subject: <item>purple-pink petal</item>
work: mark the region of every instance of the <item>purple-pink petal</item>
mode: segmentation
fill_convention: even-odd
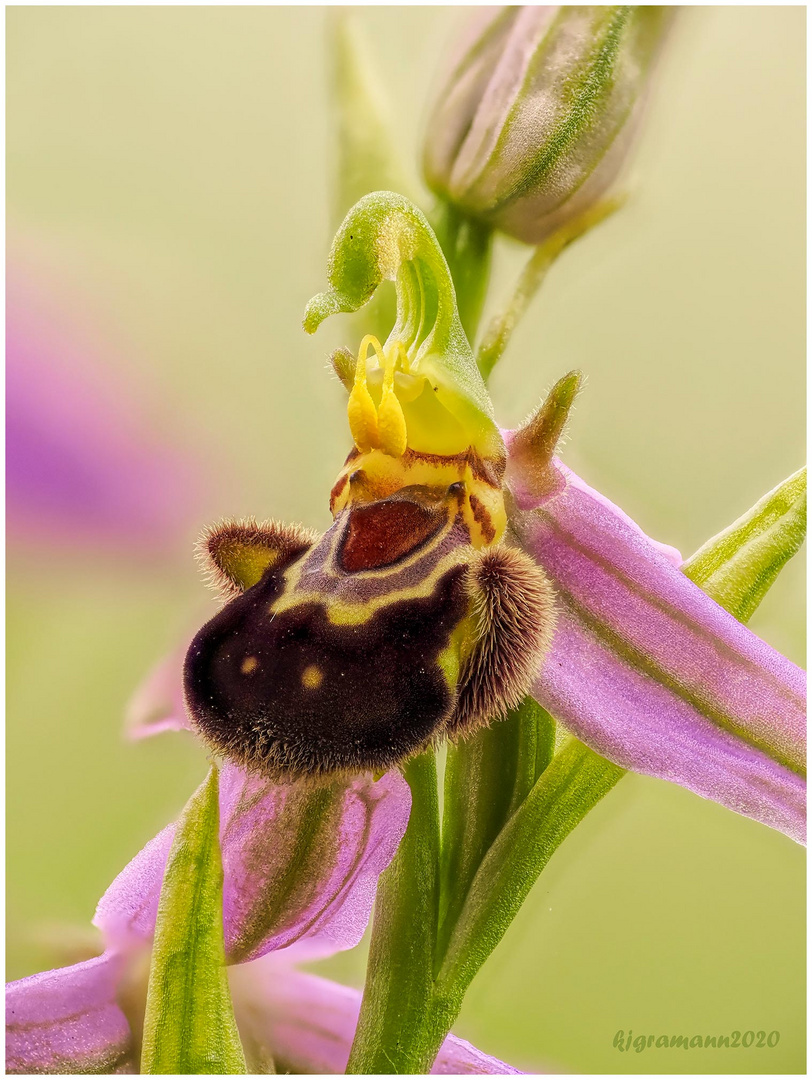
[[[297,955],[316,957],[353,947],[362,937],[370,916],[378,877],[392,859],[408,822],[411,801],[408,785],[398,772],[389,772],[375,783],[368,777],[317,788],[302,784],[278,785],[226,763],[220,773],[221,846],[224,872],[224,930],[227,954],[231,962],[243,962],[297,943]],[[119,875],[101,899],[94,921],[112,946],[124,950],[152,937],[164,869],[175,827],[170,825],[151,841]]]
[[[103,955],[75,965],[34,975],[10,984],[6,987],[6,1072],[13,1074],[49,1073],[136,1073],[130,1028],[117,1002],[116,992],[125,959],[108,952]]]
[[[359,943],[369,920],[379,875],[392,860],[408,823],[411,799],[408,785],[399,772],[391,771],[374,783],[369,776],[316,788],[305,784],[275,785],[259,777],[248,776],[230,764],[221,771],[221,841],[224,871],[224,913],[227,953],[234,961],[246,961],[302,940],[312,954],[328,955]]]
[[[127,705],[125,716],[125,732],[130,739],[138,740],[169,730],[189,730],[190,726],[185,708],[182,677],[184,657],[188,646],[180,650],[175,650],[161,659],[149,672],[136,689]]]
[[[269,957],[258,962],[234,968],[230,972],[232,992],[242,1027],[257,1048],[272,1049],[278,1072],[344,1074],[357,1024],[361,1000],[361,991],[281,965],[276,958]],[[432,1074],[469,1075],[483,1074],[500,1075],[521,1074],[518,1070],[478,1050],[465,1040],[450,1035],[445,1039],[432,1070]]]
[[[523,544],[550,576],[558,595],[558,620],[552,646],[544,661],[533,691],[538,700],[593,749],[624,767],[678,783],[802,841],[805,827],[805,674],[732,617],[680,572],[675,563],[624,515],[556,460],[557,481],[547,497],[534,499],[519,487],[514,523]]]
[[[10,537],[28,543],[115,544],[117,548],[160,550],[191,524],[201,488],[202,465],[157,430],[148,415],[153,403],[141,400],[132,379],[116,373],[104,355],[114,351],[92,326],[62,311],[61,286],[43,289],[37,268],[23,267],[21,258],[13,258],[9,267],[6,338],[7,370],[7,517]]]

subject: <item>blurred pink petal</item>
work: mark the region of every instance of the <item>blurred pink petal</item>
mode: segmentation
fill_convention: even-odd
[[[138,401],[139,388],[112,365],[111,346],[98,342],[92,325],[79,325],[60,310],[65,301],[53,284],[46,290],[35,275],[12,258],[8,268],[6,338],[7,378],[6,452],[7,456],[7,519],[11,538],[37,543],[63,544],[69,541],[153,550],[166,546],[192,522],[200,491],[202,466],[193,455],[185,454],[148,419],[147,400]]]
[[[70,967],[52,970],[9,984],[6,991],[6,1072],[13,1074],[49,1073],[123,1073],[136,1072],[130,1028],[117,1002],[117,988],[124,963],[123,959],[108,952],[101,956]]]
[[[367,777],[319,788],[305,785],[280,786],[226,763],[220,775],[221,843],[224,872],[224,926],[227,953],[231,962],[242,962],[299,942],[297,956],[314,958],[352,947],[361,939],[370,916],[378,877],[392,859],[406,827],[411,803],[409,786],[398,772],[390,772],[376,782]],[[118,876],[101,899],[94,920],[108,942],[123,950],[152,936],[165,864],[175,828],[170,825],[149,843]]]
[[[802,841],[805,830],[805,674],[752,633],[680,572],[673,559],[607,500],[594,491],[559,461],[554,462],[556,480],[549,494],[535,500],[519,486],[514,524],[523,545],[548,573],[558,593],[559,613],[554,639],[533,691],[538,700],[590,747],[623,767],[674,782]]]
[[[136,689],[125,710],[125,733],[131,739],[138,740],[169,730],[191,729],[185,710],[182,679],[183,664],[187,646],[180,650],[176,650],[163,658],[155,665]]]
[[[344,1074],[357,1023],[362,992],[316,976],[281,967],[275,956],[230,969],[231,988],[242,1027],[256,1046],[272,1051],[279,1072]],[[470,1075],[483,1074],[510,1075],[520,1074],[519,1070],[481,1052],[462,1039],[449,1035],[444,1042],[432,1069],[432,1074]]]

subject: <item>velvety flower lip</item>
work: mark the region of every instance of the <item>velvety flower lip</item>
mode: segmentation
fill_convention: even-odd
[[[805,833],[805,675],[723,609],[679,571],[674,561],[613,505],[554,458],[549,492],[536,496],[513,473],[517,509],[511,521],[525,549],[544,567],[558,593],[559,611],[556,633],[533,689],[534,696],[587,745],[621,766],[677,783],[802,841]]]
[[[279,960],[276,956],[271,964],[267,959],[230,969],[230,979],[235,1002],[251,1002],[250,1006],[241,1010],[243,1022],[253,1041],[260,1045],[273,1046],[279,1062],[291,1073],[313,1072],[344,1074],[358,1019],[362,991],[307,973],[291,970],[281,971]],[[450,1034],[444,1042],[431,1070],[434,1075],[475,1075],[480,1074],[519,1075],[520,1071],[480,1051],[467,1042]]]

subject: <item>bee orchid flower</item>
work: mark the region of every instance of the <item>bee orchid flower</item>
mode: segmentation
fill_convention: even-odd
[[[110,361],[115,347],[100,340],[89,319],[66,314],[57,298],[65,291],[65,281],[58,280],[50,287],[43,286],[44,271],[23,248],[10,257],[7,296],[7,472],[9,537],[19,552],[44,544],[129,554],[166,555],[198,513],[204,466],[198,455],[175,444],[149,416],[155,394],[115,369]]]
[[[356,356],[343,349],[333,355],[333,367],[348,391],[348,421],[354,445],[331,491],[332,527],[320,539],[291,526],[226,523],[207,532],[201,551],[211,579],[228,602],[194,639],[185,663],[185,700],[194,727],[215,752],[279,778],[388,769],[441,739],[466,737],[517,705],[529,691],[584,742],[618,765],[678,783],[801,840],[804,826],[804,675],[681,573],[677,553],[651,541],[630,519],[553,456],[579,381],[575,374],[560,381],[538,414],[520,431],[502,433],[458,316],[450,271],[423,213],[401,196],[379,191],[358,201],[337,232],[329,262],[330,289],[309,302],[304,327],[312,333],[327,316],[363,308],[385,278],[396,285],[397,319],[386,342],[366,336]]]
[[[386,278],[395,284],[398,313],[385,342],[366,334],[356,353],[334,352],[332,366],[348,392],[347,415],[353,445],[329,495],[334,524],[322,536],[279,522],[226,521],[204,532],[199,558],[223,605],[184,651],[159,666],[133,701],[128,725],[135,736],[188,726],[221,758],[219,819],[224,943],[236,1019],[246,1056],[301,1071],[370,1071],[384,996],[395,991],[387,947],[412,948],[386,939],[386,920],[411,899],[402,861],[418,853],[428,866],[408,915],[419,936],[438,915],[436,883],[438,821],[433,757],[422,753],[447,738],[462,748],[532,696],[594,753],[593,789],[578,806],[576,773],[590,751],[570,738],[559,753],[536,756],[527,790],[495,839],[464,872],[428,959],[430,980],[422,994],[429,1012],[411,1017],[423,1033],[396,1037],[404,1058],[395,1071],[511,1072],[448,1033],[468,984],[553,849],[627,768],[669,780],[802,841],[804,833],[804,675],[742,624],[802,536],[803,477],[787,483],[793,537],[780,556],[761,553],[759,586],[724,596],[724,609],[713,597],[719,544],[683,564],[677,552],[648,538],[624,513],[569,470],[555,454],[580,378],[575,372],[559,380],[538,412],[518,431],[502,431],[459,318],[448,264],[423,214],[401,196],[381,191],[360,199],[339,228],[329,262],[329,289],[309,302],[304,327],[311,333],[330,315],[361,310]],[[8,995],[8,1071],[128,1071],[136,1066],[146,998],[146,971],[175,830],[171,825],[146,846],[103,896],[94,919],[106,943],[102,956],[11,984]],[[298,971],[292,965],[357,944],[370,915],[378,877],[395,858],[386,876],[379,948],[374,935],[366,995]],[[532,822],[546,817],[551,833],[525,865],[514,841],[533,847]],[[732,526],[732,548],[741,547],[749,525]],[[498,897],[498,881],[517,875],[508,899]],[[446,805],[452,832],[457,795],[452,786]],[[763,513],[774,518],[782,501],[773,499]]]

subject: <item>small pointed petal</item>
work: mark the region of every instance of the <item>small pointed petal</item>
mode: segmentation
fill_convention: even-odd
[[[321,787],[299,784],[277,785],[227,764],[221,771],[220,795],[221,845],[224,874],[224,918],[226,950],[230,962],[242,962],[296,943],[300,954],[312,958],[352,947],[361,939],[369,919],[379,875],[392,859],[409,820],[410,790],[400,773],[390,772],[375,783],[368,777]],[[94,922],[120,948],[149,938],[153,932],[163,872],[175,829],[170,825],[149,843],[116,878],[99,903]]]
[[[6,1072],[10,1074],[60,1073],[65,1074],[128,1073],[137,1072],[130,1028],[116,1000],[117,986],[125,960],[108,952],[100,956],[72,966],[40,973],[7,985],[6,990]]]
[[[138,740],[169,730],[191,730],[185,709],[182,676],[184,659],[189,646],[174,651],[161,659],[150,671],[134,692],[125,709],[125,733],[129,739]]]
[[[675,782],[801,841],[805,822],[805,674],[759,639],[687,578],[637,526],[557,460],[557,492],[535,500],[518,490],[513,525],[523,545],[543,566],[558,593],[558,620],[554,639],[534,687],[534,696],[584,742],[618,765]]]
[[[273,1051],[277,1072],[343,1074],[346,1068],[361,1003],[361,991],[316,976],[295,971],[269,959],[231,969],[232,990],[245,1026],[252,1041]],[[465,1040],[448,1035],[431,1070],[431,1074],[470,1075],[483,1074],[506,1075],[521,1074],[518,1070],[478,1050]]]

